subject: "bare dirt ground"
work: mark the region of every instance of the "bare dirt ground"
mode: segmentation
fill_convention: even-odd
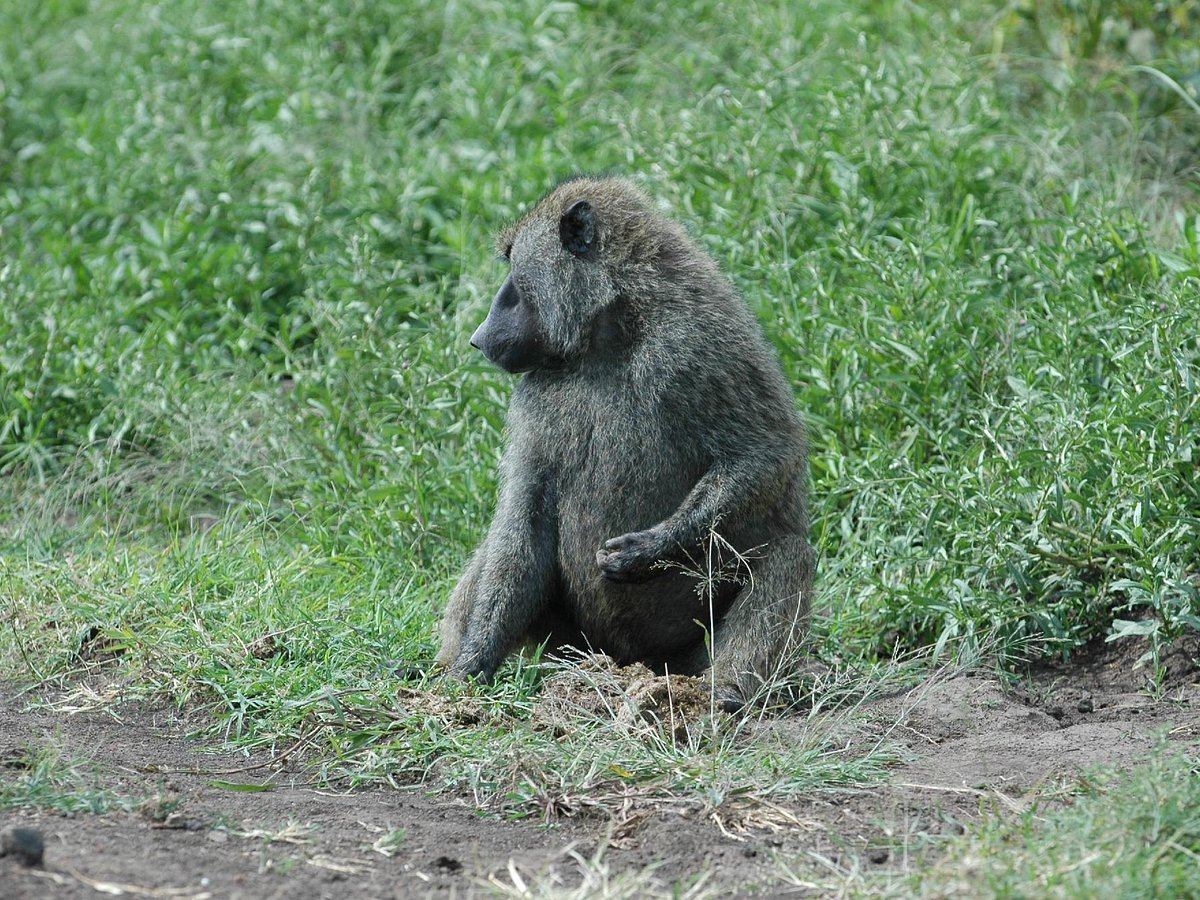
[[[973,826],[983,810],[1018,809],[1036,795],[1044,802],[1090,767],[1136,765],[1161,741],[1186,742],[1200,737],[1200,640],[1191,639],[1172,653],[1166,690],[1157,700],[1143,689],[1147,671],[1131,668],[1139,647],[1097,644],[1076,655],[1070,664],[1041,666],[1014,688],[1004,688],[992,673],[980,671],[939,674],[917,688],[830,714],[848,743],[888,740],[901,747],[904,757],[883,785],[814,795],[778,808],[747,831],[733,834],[701,809],[656,807],[626,812],[619,822],[597,814],[562,817],[554,826],[508,822],[479,813],[469,798],[387,789],[340,791],[314,789],[303,766],[202,751],[183,736],[196,725],[174,711],[129,704],[109,710],[30,709],[29,700],[0,685],[0,781],[14,777],[34,752],[51,747],[68,758],[87,760],[95,783],[122,796],[152,798],[140,811],[65,816],[29,808],[0,812],[0,825],[36,828],[45,838],[44,865],[28,868],[10,856],[0,859],[0,897],[17,899],[113,896],[195,898],[287,898],[471,896],[551,879],[576,886],[583,876],[580,862],[597,856],[610,877],[653,870],[654,881],[666,887],[708,872],[703,887],[717,895],[813,896],[822,892],[812,879],[857,869],[904,871],[922,851]],[[781,718],[759,724],[764,740],[813,728],[813,720]],[[241,793],[213,782],[272,781],[270,792]]]

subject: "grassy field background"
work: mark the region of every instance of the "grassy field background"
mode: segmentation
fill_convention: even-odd
[[[120,691],[208,707],[223,738],[278,749],[318,722],[316,745],[329,772],[402,782],[429,776],[520,808],[529,784],[496,760],[521,752],[581,790],[616,753],[588,745],[593,757],[528,731],[392,713],[394,668],[431,659],[440,607],[490,516],[509,380],[466,345],[503,275],[490,235],[572,171],[629,173],[685,223],[743,290],[778,347],[812,434],[813,509],[820,564],[816,651],[832,663],[865,666],[932,645],[941,657],[1014,663],[1109,635],[1146,641],[1151,689],[1160,645],[1200,624],[1200,6],[1147,1],[914,4],[897,0],[674,4],[487,2],[16,0],[0,9],[0,672],[22,681],[68,681],[87,663],[114,658]],[[679,767],[698,747],[619,747],[621,767],[673,791],[744,782],[770,794],[866,776],[879,760],[839,758],[809,746],[769,765],[726,742],[702,767]],[[527,708],[536,673],[520,666],[476,702],[509,715]]]

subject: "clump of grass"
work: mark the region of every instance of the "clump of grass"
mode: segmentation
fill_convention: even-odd
[[[110,789],[98,786],[99,778],[90,773],[87,762],[69,757],[51,744],[7,755],[3,762],[6,773],[0,781],[0,809],[17,809],[38,808],[69,815],[80,813],[104,813],[116,810],[129,811],[138,805],[132,798],[123,797]]]
[[[1103,777],[1085,780],[1072,805],[1045,811],[1036,807],[1014,819],[994,818],[970,837],[954,844],[936,864],[922,870],[908,883],[907,896],[970,897],[1038,896],[1052,898],[1079,898],[1099,896],[1193,896],[1200,890],[1200,812],[1200,771],[1195,753],[1175,754],[1163,746],[1148,761],[1146,766],[1123,778]]]

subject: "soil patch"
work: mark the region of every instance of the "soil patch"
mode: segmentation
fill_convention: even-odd
[[[755,726],[748,739],[791,742],[819,727],[833,729],[849,743],[887,742],[904,756],[886,783],[765,806],[736,832],[695,804],[627,811],[617,819],[564,818],[552,826],[507,822],[482,813],[466,798],[431,794],[423,790],[362,789],[344,792],[313,787],[308,770],[295,761],[206,752],[184,737],[200,723],[175,710],[137,704],[30,707],[28,700],[0,687],[0,781],[15,778],[42,752],[80,764],[86,781],[113,796],[139,801],[138,807],[67,816],[33,808],[0,812],[0,827],[34,827],[46,842],[43,867],[26,868],[11,856],[0,859],[0,898],[52,898],[115,896],[271,898],[471,896],[549,878],[571,886],[586,878],[644,877],[648,888],[703,877],[714,895],[812,891],[813,879],[860,867],[904,871],[920,851],[971,827],[983,810],[1052,802],[1058,785],[1070,785],[1084,769],[1138,764],[1161,742],[1192,742],[1200,735],[1200,693],[1195,642],[1180,647],[1158,697],[1143,691],[1145,677],[1129,647],[1096,644],[1067,664],[1041,666],[1015,687],[1004,687],[991,672],[941,673],[913,689],[826,713],[767,720]],[[706,694],[691,695],[698,686],[597,665],[547,680],[535,721],[549,728],[666,726],[710,713]],[[268,791],[238,791],[237,785],[271,785]]]
[[[703,678],[678,675],[658,676],[641,663],[620,667],[605,655],[583,657],[577,665],[560,669],[542,684],[534,712],[534,726],[548,728],[560,735],[581,728],[595,727],[597,723],[631,732],[658,730],[676,740],[687,741],[689,727],[715,712],[708,684]]]

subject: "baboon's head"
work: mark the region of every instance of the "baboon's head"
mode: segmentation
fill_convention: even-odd
[[[630,293],[633,286],[651,276],[666,240],[683,237],[678,228],[654,213],[644,195],[630,183],[620,179],[575,178],[559,185],[543,198],[528,215],[499,234],[498,248],[512,270],[497,294],[487,316],[469,342],[502,368],[513,373],[568,365],[588,351],[598,317]]]

